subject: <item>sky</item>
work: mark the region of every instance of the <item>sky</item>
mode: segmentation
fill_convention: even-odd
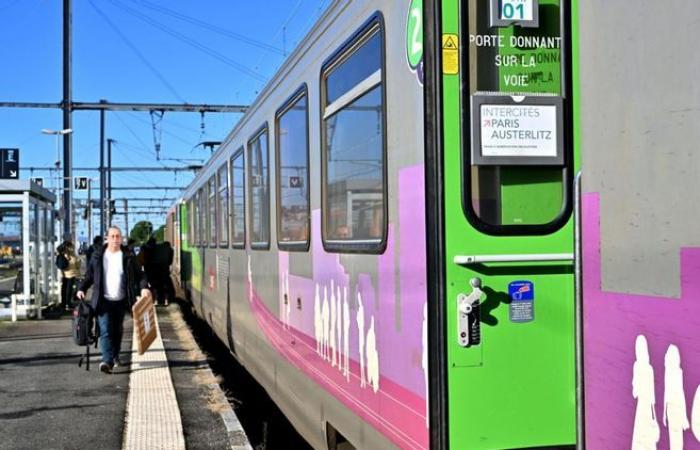
[[[327,7],[332,0],[73,0],[73,102],[88,102],[173,103],[249,105]],[[62,101],[62,0],[0,0],[0,102],[29,102],[58,103]],[[211,154],[198,143],[205,141],[222,141],[242,115],[231,113],[189,113],[169,112],[161,119],[146,112],[107,112],[106,117],[106,137],[116,141],[112,149],[112,167],[172,167],[203,163]],[[56,184],[56,172],[31,171],[26,168],[54,166],[57,158],[57,138],[41,133],[41,129],[62,130],[62,111],[50,109],[0,108],[0,148],[20,148],[20,178],[44,177],[44,186],[53,189]],[[99,111],[75,111],[73,115],[73,167],[99,167]],[[147,216],[145,206],[171,206],[178,194],[173,190],[114,190],[118,212],[123,211],[122,198],[129,198],[129,224],[132,228],[136,220],[149,220],[157,227],[164,223],[164,214],[154,209]],[[112,172],[112,187],[154,186],[159,187],[186,186],[194,175],[191,171],[176,172]],[[96,189],[99,185],[97,171],[73,170],[73,176],[90,176]],[[84,221],[78,220],[78,237],[86,240],[88,233]],[[88,194],[76,191],[74,198],[85,202]],[[113,223],[124,226],[124,216],[118,215]],[[156,155],[156,143],[160,144],[159,160]],[[99,196],[99,190],[93,189],[92,198]],[[62,159],[62,138],[58,154]],[[97,215],[92,228],[97,231]]]

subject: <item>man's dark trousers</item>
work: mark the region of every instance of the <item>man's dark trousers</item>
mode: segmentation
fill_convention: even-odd
[[[97,314],[100,331],[100,348],[102,356],[102,362],[112,366],[114,361],[118,357],[121,350],[121,344],[123,332],[123,322],[126,310],[126,299],[118,301],[111,301],[103,298],[98,308]]]

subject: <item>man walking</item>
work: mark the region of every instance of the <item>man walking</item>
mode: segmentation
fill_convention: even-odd
[[[107,245],[96,248],[88,263],[86,273],[77,293],[77,297],[82,301],[85,297],[85,292],[93,285],[91,304],[97,315],[100,332],[100,346],[102,357],[100,365],[100,370],[105,373],[111,373],[114,366],[120,364],[119,357],[123,331],[123,321],[126,310],[135,302],[137,296],[150,295],[147,281],[133,254],[126,246],[122,246],[122,237],[120,229],[115,226],[108,228]]]

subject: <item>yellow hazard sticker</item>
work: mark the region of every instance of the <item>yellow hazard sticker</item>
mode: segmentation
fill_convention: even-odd
[[[458,47],[459,43],[457,34],[443,34],[442,40],[443,74],[454,75],[459,73],[459,54]]]

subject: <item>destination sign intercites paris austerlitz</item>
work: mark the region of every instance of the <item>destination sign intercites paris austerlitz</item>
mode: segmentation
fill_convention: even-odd
[[[481,156],[518,157],[557,157],[557,113],[556,106],[550,105],[523,105],[481,104]]]

